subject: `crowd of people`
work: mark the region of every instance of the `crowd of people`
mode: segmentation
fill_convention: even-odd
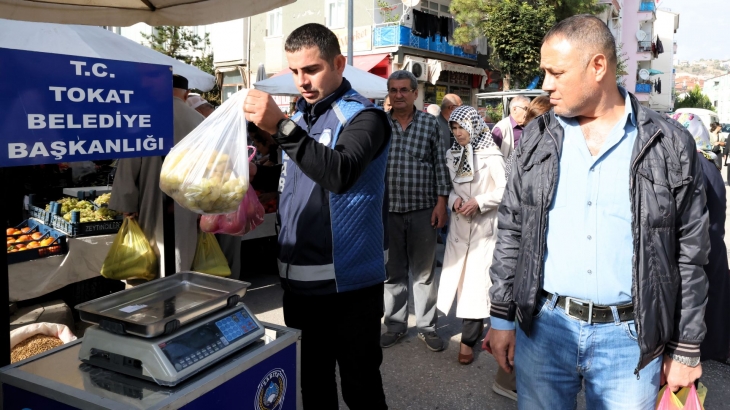
[[[581,14],[557,23],[545,37],[541,52],[545,97],[511,99],[508,116],[490,129],[477,112],[455,95],[445,95],[440,105],[417,110],[418,81],[409,71],[394,71],[388,79],[388,94],[382,111],[358,94],[342,75],[345,63],[334,35],[324,26],[310,23],[294,31],[284,44],[288,62],[302,97],[292,118],[285,117],[268,94],[251,90],[245,104],[246,118],[271,135],[282,150],[279,262],[286,325],[302,329],[302,392],[305,408],[338,408],[334,364],[339,366],[343,399],[351,409],[387,409],[380,371],[383,349],[396,345],[407,333],[410,276],[418,337],[430,351],[443,351],[445,344],[437,330],[438,310],[446,316],[453,308],[463,324],[457,363],[470,365],[479,339],[500,365],[491,389],[518,402],[519,409],[575,408],[578,391],[585,389],[587,408],[653,408],[661,384],[675,391],[694,382],[702,375],[701,359],[727,360],[730,337],[718,314],[727,311],[729,280],[724,242],[725,188],[717,168],[707,166],[719,144],[716,132],[698,137],[677,122],[645,108],[615,81],[617,62],[615,41],[605,24],[595,17]],[[446,245],[440,281],[436,283],[436,243],[441,239]],[[329,341],[332,335],[348,338],[347,347]],[[387,330],[380,335],[381,318]]]
[[[575,408],[577,394],[584,388],[588,408],[653,408],[661,384],[675,390],[691,384],[702,375],[701,360],[727,360],[730,347],[730,328],[722,321],[730,306],[730,281],[724,241],[725,189],[720,173],[723,143],[714,124],[709,133],[695,116],[667,118],[641,106],[631,93],[616,85],[617,58],[615,41],[606,25],[594,16],[578,15],[557,23],[543,39],[541,62],[547,96],[512,98],[508,115],[491,129],[476,110],[451,93],[425,111],[417,110],[418,82],[412,73],[401,69],[388,76],[388,95],[382,109],[360,95],[342,75],[346,64],[336,36],[325,26],[310,23],[295,30],[284,43],[288,64],[300,93],[294,114],[286,117],[269,94],[250,89],[243,109],[261,158],[251,165],[252,184],[279,191],[279,265],[286,325],[302,330],[301,385],[304,408],[337,409],[336,364],[339,368],[342,397],[350,409],[387,409],[380,370],[384,352],[407,336],[410,279],[418,337],[430,351],[441,352],[446,345],[437,331],[438,312],[462,319],[461,345],[455,362],[469,366],[479,340],[500,365],[491,387],[497,393],[517,401],[520,409]],[[119,182],[115,182],[117,209],[139,219],[150,238],[158,236],[160,208],[152,207],[149,216],[140,213],[159,174],[159,159],[120,161]],[[185,86],[176,79],[175,133],[202,120],[207,101],[189,97]],[[437,242],[444,242],[443,270],[437,284]]]

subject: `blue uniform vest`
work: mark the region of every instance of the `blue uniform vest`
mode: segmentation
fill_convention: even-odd
[[[336,194],[326,190],[312,180],[284,153],[280,182],[279,223],[279,271],[284,289],[297,293],[315,295],[356,290],[384,282],[386,277],[385,262],[387,247],[387,201],[385,180],[388,146],[385,146],[366,168],[353,187],[343,194]],[[366,109],[375,109],[371,102],[351,89],[332,103],[332,107],[308,125],[300,111],[291,118],[319,143],[334,148],[341,131],[355,115]]]

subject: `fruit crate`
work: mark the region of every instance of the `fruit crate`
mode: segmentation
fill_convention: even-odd
[[[68,222],[60,215],[51,215],[51,226],[54,228],[66,233],[71,237],[78,237],[99,235],[117,233],[123,222],[123,218],[121,215],[112,220],[104,221],[87,222],[83,223],[79,222]]]
[[[50,225],[50,213],[44,209],[33,205],[29,205],[28,211],[31,218],[34,218],[39,221],[46,225]]]
[[[21,242],[7,243],[8,247],[13,246],[22,245],[24,250],[12,251],[8,251],[7,256],[7,264],[13,264],[38,259],[45,257],[59,255],[63,255],[68,253],[68,244],[66,235],[33,219],[28,219],[15,228],[21,230],[24,228],[31,228],[20,234],[7,235],[8,240],[13,239],[16,241],[21,238]],[[32,242],[38,242],[52,238],[50,244],[30,249],[26,247]],[[36,239],[24,240],[23,236],[31,236],[36,233],[41,234]]]

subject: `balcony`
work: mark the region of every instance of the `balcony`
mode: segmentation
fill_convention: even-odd
[[[398,47],[403,46],[445,54],[473,60],[477,60],[477,55],[464,52],[463,47],[454,46],[442,39],[437,35],[435,41],[428,38],[421,38],[412,34],[410,28],[396,24],[389,23],[375,25],[373,33],[373,48],[377,48]]]
[[[656,10],[656,5],[654,1],[653,0],[649,1],[642,0],[640,4],[639,11],[642,12],[655,12]]]
[[[651,93],[653,89],[653,84],[649,83],[637,83],[635,89],[635,93],[638,94],[643,94],[641,93],[647,94]]]
[[[638,44],[637,52],[641,53],[648,52],[652,52],[652,42],[650,41],[639,41]]]

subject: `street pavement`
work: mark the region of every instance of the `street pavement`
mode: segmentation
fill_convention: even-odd
[[[470,365],[464,366],[457,362],[460,339],[461,321],[455,317],[455,307],[448,315],[439,317],[437,331],[449,344],[444,351],[436,353],[429,351],[417,335],[411,297],[408,335],[396,345],[383,351],[384,355],[381,371],[387,401],[390,408],[398,410],[468,410],[517,409],[516,403],[494,393],[491,388],[497,365],[492,356],[480,349],[481,340],[475,350],[475,361]],[[252,286],[243,300],[260,320],[277,324],[284,325],[282,306],[282,292],[277,275],[271,274],[244,274],[242,279],[251,282]],[[701,381],[709,389],[704,408],[711,410],[730,409],[730,366],[714,362],[704,362]],[[347,343],[346,337],[333,337],[332,343]],[[438,259],[443,260],[443,245],[438,246]],[[578,409],[586,409],[583,398],[579,397]],[[730,232],[730,216],[726,223],[726,232]],[[348,408],[340,398],[341,409]],[[436,273],[436,284],[440,275],[440,267]],[[730,242],[726,234],[726,244]]]

